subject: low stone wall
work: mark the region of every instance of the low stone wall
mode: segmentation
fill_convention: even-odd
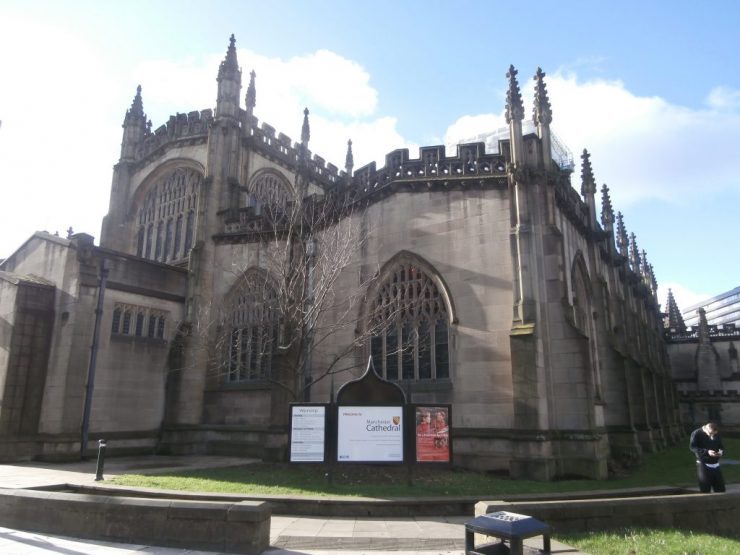
[[[476,504],[475,511],[476,516],[498,511],[506,511],[534,517],[550,525],[554,533],[581,532],[589,530],[606,530],[633,527],[675,528],[708,533],[737,535],[740,518],[740,492],[730,492],[722,494],[687,494],[597,499],[518,501],[482,501]]]
[[[354,497],[322,497],[316,496],[256,495],[226,494],[182,491],[150,488],[130,488],[125,486],[105,485],[77,485],[68,484],[58,487],[81,493],[109,496],[142,497],[153,499],[175,499],[195,501],[209,501],[236,502],[245,500],[262,501],[270,505],[272,514],[323,517],[377,517],[454,516],[472,515],[479,497],[459,497],[455,496],[382,499]]]
[[[269,547],[269,540],[271,512],[268,503],[252,501],[229,502],[189,501],[104,496],[31,490],[8,489],[0,491],[0,525],[11,528],[100,540],[249,554],[259,554]]]

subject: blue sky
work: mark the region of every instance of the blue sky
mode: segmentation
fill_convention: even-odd
[[[627,1],[437,2],[345,1],[221,2],[53,2],[0,0],[0,199],[4,216],[0,221],[0,258],[9,255],[36,229],[64,232],[69,226],[99,236],[100,222],[107,209],[112,166],[120,153],[121,122],[138,84],[143,86],[144,106],[156,129],[171,114],[214,106],[217,68],[231,33],[236,34],[239,60],[245,75],[254,67],[257,72],[257,117],[293,137],[299,137],[302,105],[311,108],[313,150],[341,167],[347,138],[353,138],[356,168],[397,147],[447,143],[502,125],[507,65],[516,65],[525,97],[531,96],[531,77],[539,65],[547,72],[556,132],[578,158],[584,147],[590,149],[597,182],[609,184],[614,205],[656,269],[663,303],[667,286],[671,286],[681,307],[739,285],[740,259],[733,232],[740,201],[740,73],[738,66],[740,6],[739,2]],[[580,188],[578,167],[572,183]]]

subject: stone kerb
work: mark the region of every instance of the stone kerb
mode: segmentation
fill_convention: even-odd
[[[101,496],[69,493],[9,489],[0,491],[0,525],[12,528],[101,540],[249,554],[259,554],[269,547],[269,537],[271,513],[268,503],[250,501],[230,502],[190,501]]]
[[[476,504],[475,511],[476,516],[498,511],[507,511],[532,516],[550,525],[555,533],[617,529],[633,526],[681,529],[719,534],[736,534],[738,520],[740,516],[740,490],[721,494],[689,494],[620,498],[517,502],[494,501],[482,501]]]

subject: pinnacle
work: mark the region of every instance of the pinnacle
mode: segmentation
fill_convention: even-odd
[[[218,80],[220,80],[227,76],[231,78],[241,79],[241,73],[239,69],[238,64],[235,46],[235,38],[233,34],[230,37],[230,41],[225,58],[220,64],[218,76]]]
[[[617,212],[617,236],[616,240],[618,249],[622,256],[627,257],[628,255],[628,249],[629,241],[623,219],[623,216],[621,212]]]
[[[582,181],[581,194],[585,197],[589,195],[593,196],[596,191],[596,186],[591,163],[590,160],[590,155],[585,148],[581,157],[583,161],[582,166]]]
[[[354,165],[352,147],[352,141],[350,138],[347,143],[347,151],[345,165],[346,170],[348,174],[351,174]]]
[[[250,81],[247,90],[245,100],[246,109],[250,110],[256,106],[256,93],[255,80],[256,74],[253,69],[250,73]]]
[[[639,273],[641,263],[638,245],[637,245],[635,232],[630,234],[630,254],[632,269],[637,273]]]
[[[309,112],[307,106],[304,110],[304,116],[301,134],[301,141],[303,145],[307,145],[310,139],[310,127],[308,118]]]
[[[671,289],[669,288],[667,301],[668,317],[668,325],[669,329],[681,332],[686,332],[686,326],[681,313],[676,302]]]
[[[520,89],[516,76],[519,72],[511,64],[506,76],[509,80],[509,84],[507,92],[506,103],[506,119],[507,123],[511,123],[511,121],[520,121],[523,119],[524,111]]]
[[[608,186],[604,183],[601,190],[602,194],[602,223],[605,227],[610,226],[614,223],[614,214],[612,204],[610,199],[609,190]]]
[[[141,95],[142,88],[139,83],[136,90],[136,95],[135,95],[130,108],[126,113],[124,121],[124,126],[135,119],[147,120],[143,110],[143,103]]]
[[[549,125],[552,121],[552,110],[547,91],[546,86],[543,80],[546,74],[539,66],[533,80],[536,80],[535,91],[534,108],[533,121],[537,124]]]

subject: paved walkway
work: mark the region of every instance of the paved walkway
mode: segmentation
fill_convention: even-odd
[[[319,518],[273,515],[271,522],[271,549],[264,553],[269,555],[307,554],[314,555],[342,555],[366,553],[373,555],[443,555],[464,555],[464,523],[474,516],[460,517],[376,518]],[[165,555],[214,555],[210,552],[76,539],[15,530],[0,527],[0,553],[7,555],[87,555],[120,555],[134,553]],[[0,488],[42,487],[66,483],[75,484],[94,484],[96,462],[92,460],[65,464],[37,463],[22,463],[0,466]],[[174,457],[114,457],[105,462],[105,479],[124,473],[152,474],[171,470],[242,465],[252,461],[245,458],[200,456]],[[553,553],[576,554],[580,552],[557,542],[552,542]],[[541,537],[524,543],[541,549]]]

